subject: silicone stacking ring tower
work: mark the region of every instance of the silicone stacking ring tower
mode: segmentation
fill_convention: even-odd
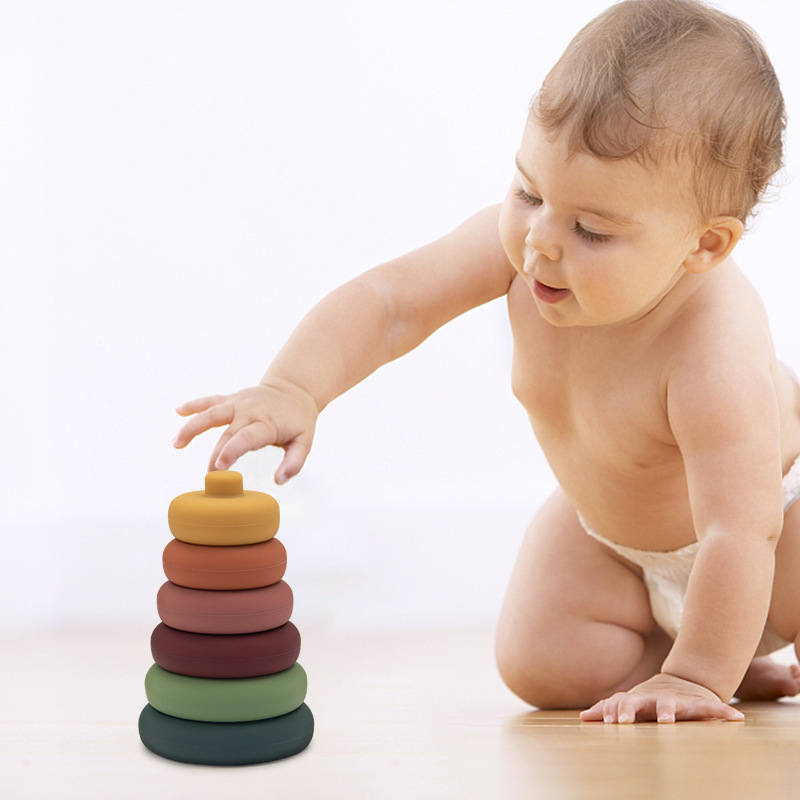
[[[157,594],[157,609],[162,621],[151,635],[151,651],[155,662],[144,680],[148,703],[139,717],[139,737],[150,751],[173,760],[196,764],[219,765],[255,764],[295,755],[309,745],[314,732],[314,719],[305,702],[308,677],[298,662],[301,635],[289,620],[293,609],[293,592],[283,578],[286,567],[286,548],[274,538],[279,526],[279,505],[268,494],[244,491],[241,474],[227,470],[207,474],[204,491],[180,495],[169,505],[168,524],[175,539],[164,548],[162,563],[167,579]]]

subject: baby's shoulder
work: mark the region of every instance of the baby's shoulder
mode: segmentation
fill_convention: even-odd
[[[665,382],[674,396],[682,396],[694,402],[700,394],[722,405],[747,401],[747,394],[757,385],[763,385],[767,393],[775,363],[775,353],[766,312],[757,291],[735,266],[708,282],[686,304],[665,337],[663,348],[667,368],[664,374]]]
[[[734,357],[741,356],[751,352],[763,356],[772,352],[772,345],[767,314],[763,303],[756,289],[736,265],[732,262],[723,268],[718,268],[685,303],[667,334],[673,341],[674,345],[701,354],[707,351],[715,357],[727,355]]]

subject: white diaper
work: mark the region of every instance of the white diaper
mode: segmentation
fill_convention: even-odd
[[[686,589],[699,546],[698,541],[674,551],[650,551],[623,546],[604,537],[589,527],[578,513],[581,524],[589,535],[642,569],[644,582],[648,591],[653,618],[673,640],[677,635],[683,614]],[[784,512],[800,497],[800,458],[797,459],[783,480]],[[790,644],[775,633],[768,621],[756,654],[757,656],[766,655]]]

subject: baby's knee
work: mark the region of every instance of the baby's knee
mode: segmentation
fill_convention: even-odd
[[[563,668],[559,668],[545,652],[535,647],[527,646],[498,638],[496,645],[496,662],[500,676],[507,687],[522,700],[532,706],[542,709],[553,709],[584,708],[592,704],[587,702],[586,693],[569,685],[569,679]]]

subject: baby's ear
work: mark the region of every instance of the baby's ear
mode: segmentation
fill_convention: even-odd
[[[736,217],[720,217],[714,219],[700,236],[697,249],[688,255],[684,263],[685,268],[691,273],[698,274],[709,271],[725,260],[731,253],[742,237],[744,230],[742,222]]]

